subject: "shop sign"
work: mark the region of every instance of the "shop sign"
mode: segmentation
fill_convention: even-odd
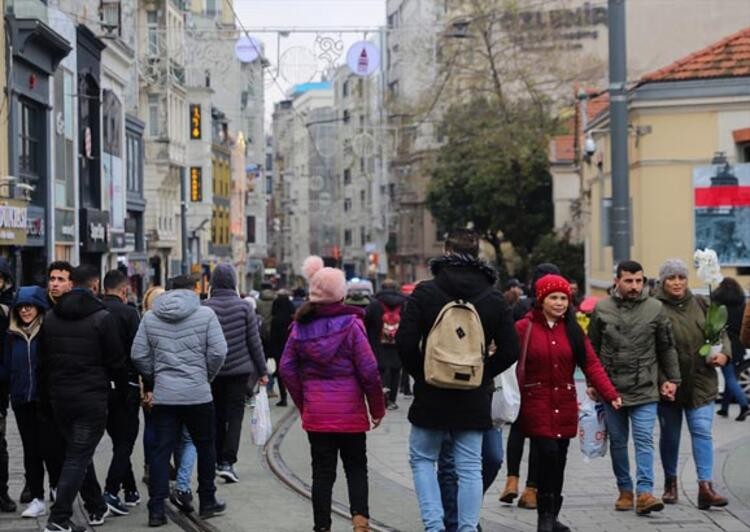
[[[81,209],[81,226],[83,250],[86,252],[103,253],[109,251],[108,231],[109,215],[108,211],[102,211],[94,209]]]
[[[192,104],[189,106],[190,118],[190,139],[196,140],[200,140],[202,137],[202,125],[201,104]]]
[[[27,215],[26,245],[30,247],[43,247],[45,244],[45,209],[42,207],[31,205],[27,208]]]
[[[55,240],[59,243],[71,243],[75,241],[76,230],[75,221],[75,212],[71,210],[59,209],[55,209]]]
[[[125,233],[116,233],[112,232],[110,236],[111,236],[111,250],[115,251],[118,250],[125,250],[127,246],[127,241]]]
[[[5,204],[0,206],[0,245],[12,245],[23,246],[26,242],[26,234],[28,223],[28,212],[26,206],[16,205],[10,200]]]
[[[190,188],[191,202],[202,202],[202,167],[190,167]]]

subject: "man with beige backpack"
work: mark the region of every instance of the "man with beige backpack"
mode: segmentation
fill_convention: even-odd
[[[476,233],[461,228],[450,233],[445,243],[445,255],[430,263],[434,279],[420,283],[409,298],[402,313],[397,339],[399,354],[404,368],[414,379],[414,398],[408,417],[412,425],[409,444],[410,463],[425,531],[444,531],[444,510],[436,468],[442,450],[449,446],[458,480],[457,505],[457,529],[463,532],[477,530],[482,500],[482,441],[484,431],[492,428],[491,405],[494,377],[513,364],[518,358],[518,342],[510,310],[500,291],[494,288],[497,273],[478,258],[479,239]],[[493,340],[498,349],[488,357],[488,347]]]

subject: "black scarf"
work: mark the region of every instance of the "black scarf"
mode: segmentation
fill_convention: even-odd
[[[452,253],[430,260],[430,270],[435,277],[441,269],[445,267],[466,267],[479,269],[487,278],[492,285],[497,281],[497,271],[488,264],[477,257],[467,254],[461,254]]]

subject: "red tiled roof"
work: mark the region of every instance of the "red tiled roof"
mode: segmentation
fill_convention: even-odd
[[[566,162],[575,160],[575,137],[571,134],[566,135],[561,135],[553,137],[551,141],[551,145],[550,162]]]
[[[697,79],[737,77],[750,76],[750,26],[713,44],[673,63],[661,69],[643,76],[640,83]]]

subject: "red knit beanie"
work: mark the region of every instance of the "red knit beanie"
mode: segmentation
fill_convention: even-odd
[[[567,295],[569,301],[572,297],[570,284],[564,277],[557,275],[550,274],[543,277],[537,281],[535,286],[536,292],[536,301],[537,305],[541,306],[545,298],[550,294],[556,292],[561,292]]]

